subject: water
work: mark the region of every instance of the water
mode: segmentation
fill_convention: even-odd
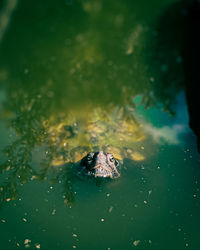
[[[0,131],[1,135],[0,148],[0,217],[1,249],[87,249],[188,249],[197,250],[200,246],[199,240],[200,174],[199,166],[200,157],[197,152],[195,136],[188,126],[188,115],[184,89],[184,74],[182,64],[182,42],[174,37],[181,27],[183,15],[177,16],[176,13],[184,13],[184,7],[178,2],[170,0],[160,1],[155,0],[150,3],[142,1],[70,1],[45,2],[39,1],[15,1],[15,9],[9,12],[8,23],[0,42]],[[75,173],[76,164],[69,163],[78,161],[87,151],[100,149],[109,150],[121,160],[121,178],[103,182],[78,177]],[[179,20],[173,28],[168,20],[174,20],[174,16]],[[172,46],[169,34],[178,42]],[[4,1],[7,7],[13,1]],[[0,3],[1,14],[4,9]]]

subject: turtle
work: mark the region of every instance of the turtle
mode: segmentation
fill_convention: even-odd
[[[63,165],[70,162],[75,163],[75,165],[83,166],[83,162],[85,162],[88,157],[96,157],[95,159],[101,156],[101,160],[104,158],[103,162],[113,157],[117,167],[119,162],[123,162],[123,158],[129,158],[135,161],[141,161],[145,158],[141,149],[140,150],[136,149],[137,143],[142,141],[145,137],[145,135],[140,124],[135,120],[133,115],[121,108],[115,108],[108,112],[100,108],[93,109],[90,109],[81,114],[73,113],[63,117],[51,117],[48,121],[43,123],[46,128],[46,151],[48,154],[49,164],[54,167]],[[95,165],[93,171],[93,176],[98,176],[114,178],[120,176],[116,170],[113,172],[112,166],[110,173],[105,174],[98,172]],[[106,167],[103,167],[104,171],[106,171]],[[87,172],[92,175],[90,170]]]
[[[118,180],[122,174],[125,167],[123,163],[126,158],[136,161],[142,161],[145,159],[143,143],[146,135],[145,135],[141,125],[134,119],[134,116],[126,112],[121,108],[117,108],[111,109],[109,106],[109,111],[99,108],[93,108],[86,109],[80,114],[75,112],[66,114],[62,116],[57,115],[51,116],[48,120],[44,120],[43,124],[45,131],[44,148],[45,156],[40,166],[41,174],[42,178],[46,178],[48,172],[49,174],[48,178],[52,185],[59,183],[63,183],[65,192],[63,196],[64,202],[68,207],[74,205],[75,195],[72,184],[78,180],[88,180],[95,181],[96,185],[102,185],[108,182]]]

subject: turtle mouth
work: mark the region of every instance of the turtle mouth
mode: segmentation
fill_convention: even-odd
[[[108,176],[112,178],[112,179],[120,176],[119,172],[117,171],[116,166],[114,169],[108,165],[107,164],[105,165],[101,163],[100,163],[96,165],[95,165],[93,169],[95,170],[97,175],[99,174],[104,176],[104,177]]]
[[[113,178],[113,176],[112,169],[110,167],[100,163],[96,165],[95,165],[93,169],[95,173],[95,176],[108,177]]]
[[[107,165],[101,164],[103,163],[99,163],[92,168],[95,169],[101,168],[109,172],[112,172],[112,169]]]

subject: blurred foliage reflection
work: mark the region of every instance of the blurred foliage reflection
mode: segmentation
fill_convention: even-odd
[[[83,1],[46,1],[20,1],[0,48],[0,90],[5,93],[5,97],[1,104],[2,120],[16,132],[16,139],[3,149],[7,159],[1,163],[0,171],[3,176],[0,191],[0,203],[17,197],[18,187],[31,179],[37,179],[44,180],[52,170],[51,179],[55,181],[62,177],[65,181],[66,199],[70,205],[73,200],[73,193],[71,185],[73,174],[64,167],[71,166],[70,162],[77,162],[88,150],[107,149],[112,146],[119,158],[127,157],[137,161],[146,158],[137,149],[140,142],[145,139],[145,133],[131,111],[134,107],[133,97],[143,95],[142,103],[146,108],[161,104],[169,113],[173,113],[172,105],[177,92],[181,87],[181,73],[176,81],[177,69],[181,72],[181,63],[180,51],[176,49],[169,54],[169,48],[162,47],[159,39],[164,38],[163,33],[159,34],[155,26],[157,14],[164,10],[166,4],[155,2],[157,6],[151,13],[154,19],[145,14],[151,4],[144,1],[146,8],[141,8],[137,1],[95,1],[91,0]],[[33,149],[41,147],[41,160],[37,167],[33,167],[32,159]],[[61,169],[54,166],[65,165]]]

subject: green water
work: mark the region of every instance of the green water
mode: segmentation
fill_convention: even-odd
[[[188,249],[196,250],[200,248],[199,233],[200,211],[200,157],[197,152],[195,136],[188,126],[188,116],[184,90],[184,75],[182,63],[182,36],[185,8],[180,2],[172,0],[156,1],[121,1],[64,0],[43,2],[45,1],[16,1],[16,5],[9,17],[9,22],[0,41],[0,191],[0,242],[2,250],[27,248],[48,250],[81,249],[151,249],[155,250]],[[78,177],[73,172],[73,166],[69,162],[69,157],[85,150],[104,148],[108,144],[122,151],[123,159],[120,178],[113,181],[99,182]],[[85,135],[88,129],[86,125],[91,119],[98,120],[97,141],[93,141]],[[126,121],[135,131],[131,138],[126,129],[122,133],[117,123]],[[5,7],[10,1],[3,0],[0,4],[0,14],[5,13]],[[129,157],[126,152],[132,152],[134,157]]]

